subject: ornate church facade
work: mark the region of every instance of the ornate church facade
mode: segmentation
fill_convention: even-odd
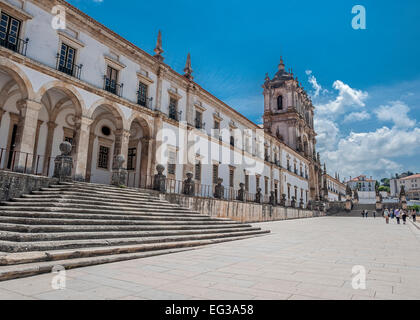
[[[128,172],[127,185],[131,187],[146,187],[154,174],[158,164],[165,166],[165,173],[174,185],[183,180],[188,172],[193,173],[194,180],[201,185],[200,192],[211,194],[219,179],[223,179],[223,184],[228,193],[235,193],[243,183],[247,193],[254,194],[260,191],[265,197],[274,196],[277,202],[296,203],[306,206],[308,202],[322,199],[322,171],[319,155],[316,151],[316,135],[313,125],[314,108],[310,99],[291,71],[287,72],[282,59],[273,80],[266,76],[264,85],[263,126],[257,125],[207,91],[194,81],[190,55],[188,55],[183,75],[177,72],[164,62],[164,53],[160,31],[154,54],[149,54],[107,28],[63,0],[9,0],[0,2],[0,169],[48,176],[52,176],[55,157],[60,154],[59,145],[63,140],[72,143],[73,175],[74,179],[109,185],[117,156],[124,155]],[[65,28],[54,28],[57,17],[65,20]]]

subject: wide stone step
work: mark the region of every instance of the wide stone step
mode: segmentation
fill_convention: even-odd
[[[199,225],[157,225],[153,226],[147,225],[127,226],[113,225],[92,226],[68,225],[35,225],[37,226],[22,224],[4,223],[0,222],[0,232],[3,231],[34,234],[39,233],[73,233],[96,232],[114,232],[135,231],[139,232],[144,231],[174,231],[197,230],[211,230],[213,229],[222,230],[238,228],[251,228],[251,225],[247,224],[234,225],[230,224],[206,225],[201,224]]]
[[[141,191],[140,189],[126,188],[121,188],[109,186],[102,185],[88,184],[74,183],[76,184],[68,185],[63,184],[55,185],[50,185],[49,188],[51,189],[66,190],[73,189],[88,190],[106,192],[110,193],[127,194],[139,195],[150,196],[156,196],[155,194],[147,192]]]
[[[218,220],[214,219],[186,221],[177,219],[177,220],[131,220],[127,219],[123,220],[113,219],[114,220],[106,219],[100,219],[95,216],[94,219],[89,219],[83,216],[84,219],[69,218],[66,216],[57,218],[55,214],[39,217],[40,213],[36,213],[28,217],[27,215],[22,217],[8,216],[0,216],[0,223],[13,224],[36,225],[51,225],[80,226],[84,225],[91,226],[161,226],[183,226],[187,225],[190,226],[203,225],[211,227],[212,225],[221,226],[230,225],[228,226],[243,225],[239,222],[224,220]]]
[[[136,190],[122,189],[111,189],[95,187],[86,187],[77,185],[64,187],[60,186],[56,186],[52,185],[47,188],[41,189],[44,191],[73,191],[84,192],[113,195],[114,196],[130,196],[134,197],[153,198],[159,198],[158,194],[147,193]]]
[[[0,251],[7,252],[27,252],[34,251],[57,250],[78,248],[82,248],[106,246],[120,246],[138,244],[164,243],[171,242],[204,240],[234,237],[260,235],[268,233],[270,231],[260,230],[253,231],[233,232],[228,232],[209,234],[201,234],[174,236],[161,236],[137,238],[115,238],[99,239],[77,240],[44,241],[32,242],[16,242],[0,240]]]
[[[12,211],[0,210],[0,216],[19,217],[53,218],[76,219],[83,219],[94,220],[99,219],[114,220],[126,220],[149,221],[185,221],[183,222],[201,221],[205,222],[210,221],[230,221],[226,218],[211,218],[208,216],[200,215],[189,217],[178,216],[162,215],[138,214],[134,215],[114,214],[113,215],[107,214],[98,214],[55,212],[48,212]]]
[[[69,213],[75,213],[98,214],[125,215],[142,215],[153,216],[160,217],[158,216],[179,217],[196,217],[201,215],[197,212],[185,210],[173,210],[160,208],[154,209],[150,209],[146,208],[139,210],[134,211],[130,210],[124,210],[120,208],[110,209],[100,209],[82,208],[78,208],[67,206],[61,206],[39,207],[31,206],[33,207],[11,206],[0,206],[0,216],[3,212],[10,211],[18,211],[22,212],[30,209],[31,212],[46,212]]]
[[[63,200],[59,200],[51,201],[19,201],[7,202],[0,204],[4,207],[47,207],[52,208],[63,207],[70,208],[91,209],[112,210],[116,210],[128,212],[134,212],[142,210],[153,212],[192,212],[188,208],[184,208],[176,205],[159,204],[158,209],[156,205],[146,203],[137,205],[123,204],[118,202],[100,203],[94,203],[86,201],[84,202],[75,200],[71,201]],[[197,211],[196,214],[200,214]]]
[[[112,246],[72,250],[20,253],[10,254],[0,257],[0,265],[4,265],[0,270],[0,281],[8,280],[36,275],[44,273],[50,273],[54,267],[58,265],[67,269],[71,269],[121,261],[144,258],[160,255],[169,254],[200,248],[202,246],[220,243],[247,239],[256,235],[252,236],[226,237],[227,238],[190,241],[184,241],[163,243],[112,247]]]
[[[141,201],[135,201],[119,199],[98,198],[86,196],[76,196],[60,195],[59,197],[55,196],[44,196],[40,197],[33,195],[31,197],[25,196],[21,198],[15,198],[10,201],[17,203],[39,203],[48,204],[49,202],[72,203],[106,205],[124,205],[128,207],[136,207],[144,205],[150,206],[154,206],[158,205],[170,208],[182,208],[178,205],[162,201],[151,201],[147,200]]]
[[[133,195],[117,195],[104,192],[94,192],[86,190],[62,190],[64,191],[41,188],[40,191],[33,191],[32,194],[37,195],[46,195],[54,197],[55,196],[63,195],[90,196],[94,196],[98,198],[107,199],[125,199],[129,200],[148,201],[160,202],[163,201],[156,197],[147,196]]]
[[[228,230],[224,229],[212,229],[182,230],[169,230],[147,231],[114,231],[92,232],[73,232],[51,233],[23,233],[6,231],[0,230],[0,240],[17,242],[46,241],[77,240],[92,239],[103,239],[126,238],[136,238],[134,237],[143,238],[152,237],[175,236],[213,234],[225,233],[227,232],[232,233],[240,232],[257,231],[261,230],[260,228],[248,227],[240,227],[236,228],[232,228]]]

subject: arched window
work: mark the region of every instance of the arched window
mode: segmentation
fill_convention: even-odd
[[[283,97],[281,94],[279,97],[278,95],[277,102],[277,106],[278,110],[283,110]]]

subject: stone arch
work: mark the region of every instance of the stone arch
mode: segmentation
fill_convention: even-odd
[[[93,120],[95,112],[99,109],[98,108],[102,107],[106,108],[109,112],[113,114],[119,125],[118,125],[121,129],[125,129],[128,130],[127,122],[124,115],[122,111],[116,104],[109,101],[105,99],[100,99],[91,105],[86,114],[87,117]]]
[[[33,100],[35,97],[35,93],[31,82],[24,72],[16,65],[5,58],[0,56],[0,70],[8,74],[17,84],[22,94],[22,99],[29,99]]]
[[[151,183],[151,162],[152,158],[151,154],[152,145],[151,136],[152,128],[146,119],[136,112],[130,118],[127,123],[129,124],[130,136],[128,143],[131,150],[135,149],[136,151],[135,166],[129,166],[133,169],[129,174],[128,182],[133,185],[131,186],[144,188]],[[138,125],[142,131],[142,135],[140,138],[136,133],[133,137],[133,125]],[[133,164],[133,159],[127,158],[127,164]],[[137,152],[140,146],[141,152]],[[129,154],[129,158],[134,156]]]
[[[76,108],[76,116],[82,116],[86,114],[86,109],[84,101],[82,97],[78,91],[74,87],[63,82],[58,80],[56,81],[52,81],[48,83],[43,85],[38,91],[36,95],[35,100],[40,103],[43,97],[48,91],[52,89],[56,89],[62,92],[69,97],[73,104]]]

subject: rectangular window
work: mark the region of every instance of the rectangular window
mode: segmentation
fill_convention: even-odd
[[[107,169],[108,169],[109,157],[110,148],[104,146],[100,146],[99,148],[98,163],[98,168]]]
[[[195,166],[195,180],[200,181],[201,181],[201,164],[199,161]]]
[[[203,125],[202,118],[202,113],[198,111],[196,111],[195,123],[195,127],[198,129],[202,129]]]
[[[63,43],[62,43],[60,51],[59,61],[58,66],[58,70],[65,73],[69,75],[73,75],[74,70],[74,66],[76,51],[77,50],[73,48]]]
[[[179,119],[178,120],[177,104],[177,100],[172,98],[170,98],[169,109],[169,118],[178,121]]]
[[[256,176],[256,188],[257,190],[260,186],[260,177],[258,176]]]
[[[14,51],[18,51],[18,44],[21,25],[21,21],[6,14],[2,12],[1,14],[0,29],[0,43],[1,45],[10,49]]]
[[[168,167],[168,174],[171,175],[175,175],[176,173],[176,152],[171,151],[169,152]]]
[[[139,82],[138,100],[138,104],[142,106],[147,107],[147,98],[148,86],[145,84],[141,82]]]
[[[131,170],[132,171],[136,170],[136,156],[137,148],[129,148],[128,151],[127,166],[127,170]]]
[[[248,193],[249,189],[249,175],[245,175],[245,189]]]
[[[109,66],[107,66],[107,71],[105,85],[105,90],[115,94],[117,94],[117,90],[118,74],[118,70],[115,69]]]
[[[219,176],[219,166],[217,165],[213,165],[213,183],[216,184],[217,184]]]
[[[229,174],[229,185],[232,189],[234,186],[234,169],[230,169]]]

